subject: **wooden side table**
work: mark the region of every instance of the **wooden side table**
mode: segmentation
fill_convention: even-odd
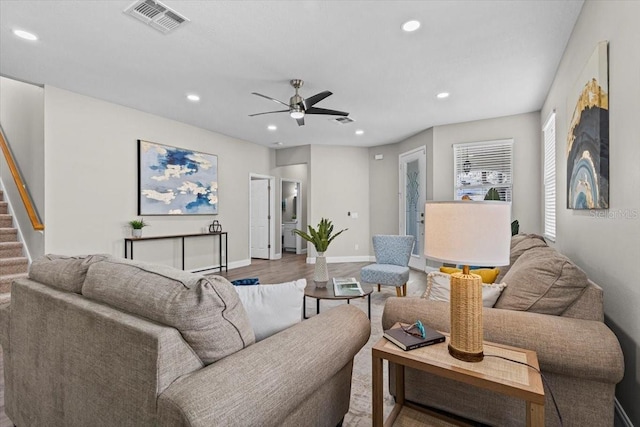
[[[449,339],[447,335],[446,342],[409,351],[404,351],[384,338],[377,342],[372,349],[373,399],[373,427],[392,426],[395,420],[405,404],[404,373],[405,366],[424,371],[439,376],[495,392],[521,399],[526,401],[526,425],[533,427],[544,426],[544,392],[540,374],[527,366],[486,355],[497,355],[529,364],[539,369],[536,352],[509,346],[484,342],[483,346],[485,357],[483,361],[475,363],[461,361],[450,356],[447,349]],[[383,423],[383,358],[395,364],[396,382],[396,403],[387,421]],[[407,405],[414,409],[421,409],[415,405]]]

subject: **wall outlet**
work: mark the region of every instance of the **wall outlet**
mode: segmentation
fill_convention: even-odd
[[[356,212],[351,212],[351,218],[356,219],[358,218],[358,213]]]
[[[355,244],[355,250],[358,250],[359,248],[359,244]]]

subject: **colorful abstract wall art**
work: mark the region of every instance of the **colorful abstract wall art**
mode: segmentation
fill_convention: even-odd
[[[218,213],[218,165],[217,156],[186,149],[169,146],[146,141],[138,140],[138,174],[139,192],[138,215],[209,215]]]
[[[570,121],[567,138],[567,208],[572,209],[609,209],[609,148],[608,71],[607,41],[599,43],[583,70],[574,88],[568,104],[570,109],[573,106],[573,113],[569,112]]]

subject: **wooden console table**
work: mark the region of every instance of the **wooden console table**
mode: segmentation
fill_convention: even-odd
[[[185,240],[186,238],[207,236],[214,237],[214,246],[216,237],[218,240],[218,267],[209,268],[193,271],[196,272],[213,269],[217,269],[221,272],[223,268],[228,272],[228,249],[227,232],[216,232],[212,233],[203,233],[185,234],[147,237],[133,238],[124,238],[124,258],[133,260],[133,243],[139,241],[170,239],[182,239],[182,270],[185,270]],[[224,239],[224,258],[223,255],[223,237]]]

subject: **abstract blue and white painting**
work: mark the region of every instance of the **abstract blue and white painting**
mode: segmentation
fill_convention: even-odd
[[[217,156],[187,149],[168,146],[142,140],[138,140],[139,180],[139,215],[209,215],[218,213],[218,169]]]

